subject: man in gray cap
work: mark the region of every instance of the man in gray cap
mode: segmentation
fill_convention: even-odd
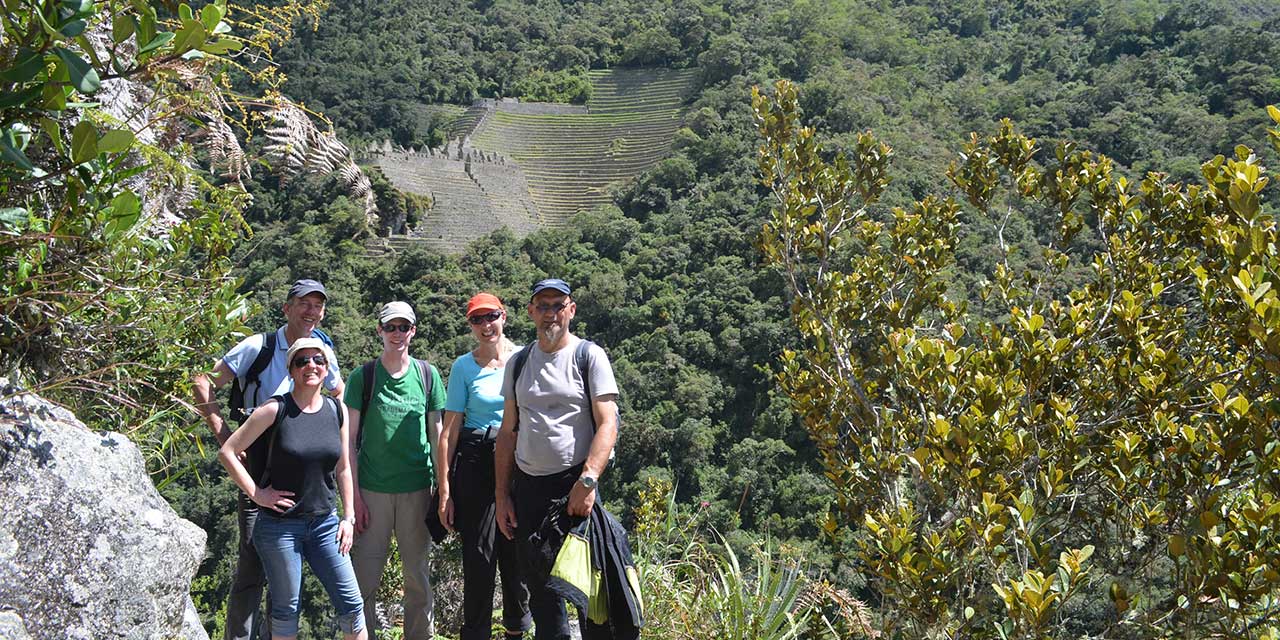
[[[273,332],[252,335],[241,341],[216,362],[211,375],[204,373],[196,374],[193,383],[195,404],[220,446],[232,434],[214,396],[214,390],[232,382],[229,418],[238,425],[260,404],[277,395],[288,393],[292,386],[286,354],[290,345],[300,338],[317,337],[332,349],[332,340],[317,327],[324,317],[327,294],[322,284],[312,279],[302,279],[292,283],[282,308],[287,323]],[[269,635],[269,617],[260,614],[260,605],[266,579],[260,558],[252,545],[252,532],[258,516],[258,506],[241,494],[238,505],[239,553],[227,606],[226,640],[248,640]],[[265,468],[269,438],[260,438],[246,452],[245,467],[255,479],[260,479]],[[324,385],[335,397],[341,397],[344,387],[335,358],[330,360]]]
[[[589,516],[596,499],[596,485],[609,461],[618,434],[617,387],[608,356],[602,348],[569,333],[569,324],[577,312],[569,284],[553,277],[535,283],[527,311],[537,330],[537,341],[510,358],[503,384],[505,403],[502,425],[495,445],[496,505],[497,524],[503,535],[512,540],[528,539],[555,505],[567,500],[563,506],[571,516]],[[569,640],[566,602],[546,585],[529,584],[530,606],[538,640]],[[588,637],[585,611],[578,611],[584,637]]]
[[[365,600],[366,623],[371,632],[377,630],[378,621],[374,606],[393,532],[401,555],[404,590],[404,640],[428,640],[434,636],[433,596],[430,584],[428,561],[432,541],[425,519],[433,511],[430,504],[434,474],[432,454],[438,440],[446,392],[436,367],[410,356],[409,345],[416,332],[416,316],[408,303],[396,301],[381,306],[376,331],[383,345],[381,356],[352,371],[345,389],[352,450],[358,450],[352,469],[358,484],[354,499],[356,539],[351,553],[357,581]]]

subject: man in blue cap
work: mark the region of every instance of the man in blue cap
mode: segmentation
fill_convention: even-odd
[[[287,323],[273,332],[257,334],[245,338],[216,362],[211,375],[203,373],[196,375],[193,381],[195,404],[219,444],[225,443],[231,433],[214,396],[214,390],[233,381],[230,417],[238,425],[260,404],[277,395],[288,393],[292,386],[286,354],[290,345],[300,338],[317,337],[332,348],[332,341],[317,328],[325,314],[327,292],[319,281],[301,278],[291,285],[282,308]],[[268,617],[260,614],[260,605],[266,580],[261,561],[251,542],[253,528],[258,514],[258,507],[241,494],[238,506],[238,521],[240,538],[238,558],[228,602],[224,637],[228,640],[248,640],[269,635]],[[245,466],[256,480],[260,478],[265,467],[269,438],[260,438],[246,453]],[[336,397],[341,398],[344,387],[335,358],[330,360],[324,385]]]
[[[608,463],[616,440],[618,425],[616,399],[618,390],[607,354],[598,346],[588,342],[581,357],[578,353],[582,339],[569,332],[569,324],[577,312],[570,286],[564,280],[552,278],[535,283],[527,311],[537,330],[537,341],[510,359],[503,385],[505,402],[503,420],[495,446],[497,525],[508,539],[526,538],[541,524],[555,501],[567,499],[568,514],[588,517],[596,500],[596,484]],[[536,627],[535,640],[566,640],[570,637],[564,600],[546,586],[530,584],[530,609]]]

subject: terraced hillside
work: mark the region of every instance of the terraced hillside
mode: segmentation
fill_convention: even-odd
[[[368,248],[375,253],[385,248],[398,248],[409,242],[421,242],[439,251],[453,253],[461,252],[470,241],[506,226],[521,236],[537,229],[537,219],[528,196],[529,189],[518,167],[490,162],[433,157],[417,153],[395,152],[378,157],[377,164],[392,183],[402,190],[431,196],[434,204],[427,216],[409,235],[378,240]]]
[[[667,154],[682,117],[682,105],[696,78],[696,70],[645,69],[592,71],[593,95],[586,114],[529,114],[504,111],[501,102],[471,135],[471,143],[478,149],[500,153],[518,163],[528,181],[529,191],[543,224],[561,224],[578,211],[590,209],[609,202],[609,187],[639,175]]]

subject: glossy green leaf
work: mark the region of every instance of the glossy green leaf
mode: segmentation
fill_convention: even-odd
[[[66,67],[69,73],[72,85],[80,92],[86,94],[91,94],[97,91],[100,86],[100,81],[97,71],[75,53],[65,48],[55,48],[54,53]]]
[[[111,200],[112,216],[106,225],[105,232],[108,238],[113,237],[132,228],[140,217],[141,207],[139,198],[131,191],[126,190]]]
[[[41,97],[43,93],[43,88],[39,86],[35,86],[20,92],[11,92],[0,93],[0,108],[11,108],[25,105]]]
[[[15,64],[0,73],[0,80],[15,83],[21,83],[29,81],[36,77],[46,67],[47,63],[42,53],[32,51],[28,49],[21,49],[17,55]]]
[[[200,22],[193,20],[188,20],[183,23],[182,28],[178,31],[174,46],[174,53],[182,53],[199,48],[204,42],[206,38],[206,32],[204,26]]]
[[[53,84],[45,84],[41,91],[41,105],[44,109],[56,111],[61,111],[66,109],[68,104],[67,97],[73,90],[70,86],[61,86]]]
[[[93,0],[62,0],[61,4],[63,8],[67,9],[75,14],[85,14],[91,12],[93,9]]]
[[[138,54],[140,56],[155,51],[169,42],[174,39],[175,35],[173,32],[160,32],[151,40],[145,45],[140,48]]]
[[[135,33],[136,25],[132,17],[124,14],[117,14],[112,21],[112,40],[117,44],[123,43]]]
[[[27,171],[32,171],[35,167],[19,147],[16,132],[10,128],[6,128],[0,136],[0,158],[7,162],[14,164]]]
[[[225,16],[225,12],[222,8],[215,4],[208,4],[201,9],[200,21],[208,32],[213,32]]]
[[[208,44],[203,47],[204,52],[215,55],[221,55],[231,51],[237,51],[242,49],[243,45],[238,41],[227,38],[224,38],[215,42]]]
[[[135,136],[132,132],[125,130],[107,130],[97,142],[99,152],[104,153],[116,153],[128,150],[135,140]]]
[[[99,154],[97,145],[98,135],[94,126],[88,120],[82,120],[74,127],[72,135],[72,161],[78,164],[87,162],[95,158]]]
[[[87,23],[83,20],[77,19],[68,22],[59,28],[59,33],[68,37],[76,37],[83,33],[87,27]]]
[[[50,139],[59,153],[66,154],[67,152],[66,143],[62,134],[61,128],[56,121],[49,117],[45,117],[40,120],[41,128]]]
[[[144,4],[140,10],[140,18],[137,24],[138,41],[141,46],[139,51],[139,55],[146,52],[146,48],[158,36],[157,27],[156,14],[154,9]]]

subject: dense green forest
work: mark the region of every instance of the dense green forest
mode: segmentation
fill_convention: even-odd
[[[319,277],[332,292],[324,326],[334,335],[344,371],[375,354],[372,311],[390,298],[411,301],[421,321],[415,351],[443,368],[470,345],[460,310],[472,292],[492,290],[513,306],[508,334],[520,344],[534,335],[520,307],[529,283],[549,274],[572,282],[580,308],[574,331],[605,346],[618,374],[625,425],[603,491],[609,508],[642,529],[643,498],[652,487],[674,487],[674,512],[699,531],[713,530],[744,557],[759,544],[780,542],[811,574],[874,604],[884,593],[849,557],[866,538],[833,535],[825,525],[840,501],[820,452],[778,382],[781,354],[813,340],[792,322],[793,296],[784,272],[760,257],[761,230],[778,200],[761,180],[751,89],[785,77],[797,83],[799,112],[826,145],[823,158],[859,150],[859,135],[868,128],[893,149],[892,180],[868,208],[879,220],[933,192],[965,199],[945,175],[972,131],[991,135],[1004,117],[1041,143],[1039,160],[1048,161],[1056,141],[1069,140],[1114,159],[1117,173],[1135,180],[1156,169],[1175,181],[1197,180],[1202,162],[1241,143],[1258,149],[1261,165],[1277,166],[1276,151],[1265,147],[1268,105],[1280,101],[1280,3],[1263,2],[1125,0],[909,2],[905,1],[483,1],[459,3],[361,0],[333,3],[275,52],[284,94],[331,120],[341,138],[356,147],[387,139],[414,147],[441,142],[453,111],[432,107],[494,97],[583,102],[587,70],[623,66],[697,67],[702,79],[670,157],[616,193],[616,206],[581,214],[570,225],[519,239],[501,232],[477,241],[460,257],[413,250],[392,257],[366,258],[363,242],[371,233],[362,206],[331,178],[310,176],[282,182],[261,165],[245,183],[247,232],[225,259],[257,312],[247,322],[254,331],[275,327],[281,294],[295,277]],[[947,264],[942,287],[981,319],[1007,322],[1009,310],[986,296],[984,286],[1006,256],[1013,273],[1045,271],[1044,247],[1056,240],[1056,210],[1047,205],[1013,202],[1004,208],[961,208],[953,263]],[[234,551],[234,490],[210,456],[184,450],[171,470],[189,470],[163,487],[180,512],[210,532],[209,557],[193,590],[207,627],[218,630]],[[1102,238],[1086,223],[1065,248],[1067,264],[1043,288],[1060,295],[1085,282]],[[1067,614],[1079,635],[1105,629],[1124,612],[1097,587],[1085,605]],[[386,216],[416,205],[374,174],[376,202]],[[194,358],[211,363],[229,344],[193,346]],[[237,78],[237,87],[250,92],[261,79]],[[262,142],[247,140],[250,157]]]

